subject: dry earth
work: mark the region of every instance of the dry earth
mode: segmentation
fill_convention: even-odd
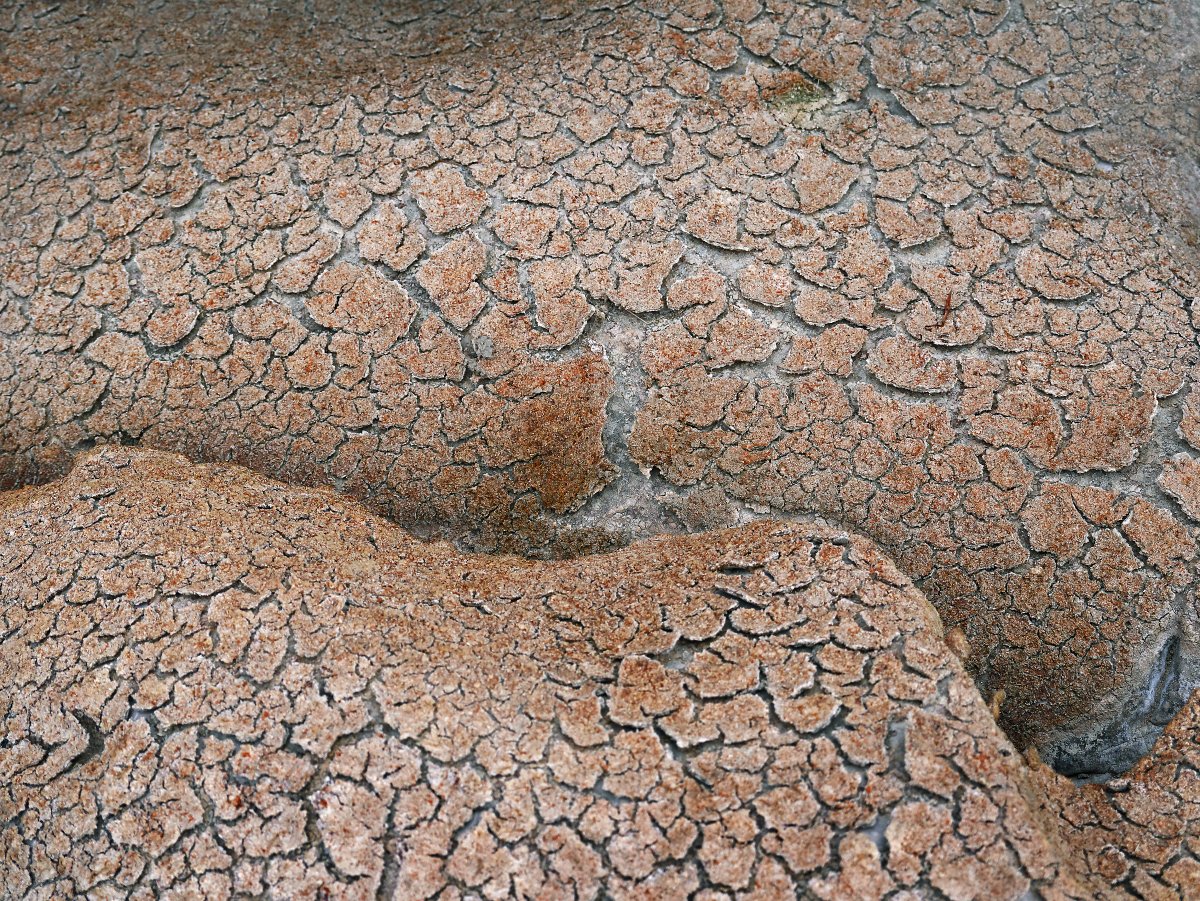
[[[0,881],[10,898],[590,898],[823,899],[1178,897],[1200,891],[1200,721],[1195,704],[1178,717],[1146,763],[1116,784],[1078,786],[1039,763],[1026,768],[942,638],[939,617],[906,577],[869,542],[826,527],[765,522],[698,536],[656,538],[612,554],[554,563],[459,553],[446,543],[425,543],[326,490],[287,487],[234,467],[196,466],[178,455],[116,448],[95,451],[53,486],[10,492],[1,503],[0,685]]]
[[[714,875],[702,854],[711,810],[653,820],[664,837],[677,819],[701,837],[666,839],[639,861],[685,888],[739,891],[793,879],[836,896],[845,860],[893,886],[963,897],[935,881],[994,847],[1013,890],[1088,895],[1098,878],[1147,898],[1196,876],[1192,798],[1198,711],[1185,700],[1199,681],[1200,458],[1198,9],[1192,2],[695,2],[680,3],[6,4],[0,14],[0,484],[11,488],[63,477],[80,451],[119,443],[181,452],[194,462],[234,462],[290,483],[316,541],[259,561],[283,514],[180,535],[279,589],[239,587],[254,603],[238,615],[248,634],[293,634],[295,609],[325,629],[347,621],[381,656],[404,656],[410,693],[439,670],[397,637],[410,628],[455,660],[459,613],[408,610],[430,561],[550,584],[590,613],[572,640],[525,634],[543,601],[523,591],[497,633],[524,662],[555,646],[597,699],[599,758],[628,733],[659,744],[654,780],[725,796],[692,766],[706,754],[748,754],[738,853],[752,881]],[[225,615],[187,582],[110,592],[67,564],[43,580],[35,566],[81,554],[140,583],[163,518],[187,522],[177,498],[269,490],[237,470],[188,469],[161,456],[128,458],[156,507],[96,520],[108,497],[55,509],[86,476],[10,495],[11,529],[0,583],[10,724],[0,739],[5,864],[51,895],[103,857],[113,869],[95,896],[122,895],[122,878],[151,893],[205,878],[184,844],[213,855],[212,883],[253,897],[277,878],[399,887],[379,849],[399,839],[397,783],[337,754],[368,738],[414,766],[449,849],[521,778],[626,810],[628,835],[646,798],[573,783],[545,758],[558,714],[546,700],[528,767],[493,772],[479,755],[446,760],[391,722],[367,685],[319,694],[333,712],[304,746],[293,723],[242,736],[198,719],[161,729],[134,694],[149,672],[187,682],[193,670],[163,667]],[[686,659],[604,647],[603,605],[636,602],[590,589],[618,559],[654,584],[712,579],[721,548],[775,534],[781,561],[798,541],[824,548],[830,528],[871,538],[931,602],[982,695],[947,696],[958,675],[902,578],[880,576],[889,628],[937,648],[921,694],[880,700],[880,722],[953,715],[980,753],[1006,762],[985,779],[955,763],[951,799],[928,792],[885,741],[886,759],[842,746],[839,720],[790,734],[774,699],[743,685],[724,700],[767,713],[733,738],[704,714]],[[779,748],[807,743],[808,768],[850,766],[862,820],[830,821],[831,801],[810,785],[833,841],[828,862],[797,869],[756,799],[810,777],[771,775]],[[320,605],[369,538],[335,534],[353,506],[303,486],[330,486],[418,535],[456,543],[418,546],[371,520],[396,548],[391,594],[364,572],[359,603],[404,607],[395,636],[361,628],[367,614]],[[598,861],[592,888],[616,894],[648,877],[582,826],[539,811],[526,832],[488,832],[504,860],[489,891],[517,892],[511,872],[542,872],[531,894],[561,889],[542,830],[557,823]],[[114,839],[111,823],[161,790],[131,786],[116,809],[79,779],[107,780],[116,728],[141,730],[156,773],[178,754],[180,806],[128,815],[173,823],[155,838]],[[305,762],[309,777],[269,787],[259,819],[257,851],[198,784],[228,771],[240,746]],[[275,666],[213,656],[204,666],[242,688],[245,717],[315,689],[280,674],[343,659],[268,638]],[[326,778],[375,795],[386,820],[351,865],[322,842],[315,793]],[[897,864],[886,833],[901,807],[942,803],[944,831]],[[143,653],[113,624],[138,618],[145,603],[181,619],[127,675],[111,675],[118,657]],[[623,673],[682,703],[627,724],[611,714]],[[817,644],[859,655],[864,675],[839,684],[853,710],[893,647],[843,647],[826,634]],[[986,708],[1013,742],[1077,779],[1128,775],[1088,789],[1016,760]],[[612,558],[585,556],[665,533],[707,532],[771,517],[798,522],[634,545]],[[69,680],[115,679],[97,707],[61,707]],[[555,690],[557,675],[493,660],[499,682]],[[477,776],[479,796],[438,789],[431,764]],[[429,886],[473,893],[442,851]],[[655,721],[686,709],[699,720],[682,739]],[[468,550],[565,560],[556,564],[455,556]],[[56,813],[24,823],[39,804],[22,791],[49,791]],[[266,822],[298,829],[287,852],[267,838]],[[92,629],[128,644],[111,656],[84,640]],[[439,708],[425,728],[475,730]],[[492,699],[475,711],[525,734]],[[79,465],[101,472],[125,459],[116,450]],[[479,692],[463,669],[444,676],[454,691]],[[980,817],[995,828],[985,841],[961,823]],[[862,795],[871,777],[887,782],[885,799]],[[988,799],[986,816],[963,805],[973,791]],[[643,614],[674,604],[661,586]],[[354,709],[353,743],[333,740]]]

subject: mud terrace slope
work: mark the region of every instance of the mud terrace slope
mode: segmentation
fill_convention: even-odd
[[[943,640],[937,614],[894,565],[868,542],[822,526],[764,522],[701,536],[656,538],[610,555],[554,563],[461,554],[445,543],[424,543],[329,491],[291,488],[236,467],[196,466],[180,456],[115,448],[86,455],[65,480],[0,498],[0,730],[0,881],[6,898],[640,898],[838,899],[1174,897],[1200,889],[1194,838],[1200,811],[1194,711],[1180,716],[1148,760],[1119,784],[1078,787],[1039,764],[1027,770]]]
[[[1200,519],[1200,385],[1197,376],[1197,5],[1183,2],[777,2],[250,4],[5,4],[0,14],[0,471],[5,486],[40,483],[66,472],[73,454],[105,442],[180,451],[195,461],[233,461],[296,485],[331,485],[424,537],[452,538],[460,548],[568,558],[655,536],[809,514],[878,542],[961,635],[968,668],[1015,743],[1075,776],[1120,773],[1142,755],[1199,681],[1196,527]]]

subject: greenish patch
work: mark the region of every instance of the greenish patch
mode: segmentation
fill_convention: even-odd
[[[787,123],[796,126],[807,126],[811,124],[814,114],[832,103],[832,91],[827,87],[815,81],[805,80],[773,98],[770,102],[770,107]]]

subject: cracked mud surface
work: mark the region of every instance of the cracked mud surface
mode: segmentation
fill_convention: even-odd
[[[1199,811],[1196,705],[1177,718],[1147,762],[1116,783],[1081,786],[1017,755],[942,637],[939,617],[905,576],[868,541],[824,526],[763,522],[703,535],[654,538],[613,554],[552,563],[460,553],[446,543],[425,543],[330,492],[284,486],[237,468],[196,466],[180,456],[114,447],[87,455],[64,481],[11,493],[1,501],[0,683],[0,880],[10,897],[252,898],[794,898],[799,890],[826,899],[1176,897],[1200,887],[1194,840]]]
[[[208,6],[9,7],[0,18],[5,135],[0,136],[0,456],[9,485],[63,473],[71,453],[99,442],[133,443],[243,464],[296,483],[331,484],[421,534],[456,538],[464,548],[571,557],[656,533],[728,525],[763,514],[818,514],[879,541],[972,645],[971,669],[988,695],[1004,690],[1001,718],[1010,735],[1078,771],[1123,769],[1147,747],[1157,727],[1140,714],[1165,647],[1180,646],[1183,684],[1196,684],[1195,522],[1200,513],[1194,301],[1195,68],[1189,60],[1194,13],[1166,4],[1086,3],[1074,13],[1035,3],[817,7],[749,2],[606,7],[539,3],[537,16],[492,5],[412,5],[403,16],[355,4],[338,13]],[[1093,747],[1097,722],[1135,750],[1115,756]]]
[[[98,444],[132,444],[242,465],[297,486],[331,486],[422,537],[451,539],[460,549],[578,560],[662,533],[703,532],[772,517],[818,517],[877,543],[939,612],[951,643],[1014,743],[1080,780],[1130,771],[1116,783],[1082,788],[1033,768],[1039,835],[1067,835],[1053,878],[1022,863],[1018,879],[1105,878],[1149,897],[1192,867],[1190,815],[1182,810],[1195,712],[1186,700],[1199,681],[1196,530],[1200,527],[1200,387],[1197,346],[1197,9],[1185,2],[802,4],[798,3],[410,3],[397,7],[209,3],[5,5],[0,17],[0,484],[8,488],[62,477],[74,456]],[[64,722],[76,770],[97,764],[110,722],[81,707]],[[10,576],[5,591],[49,603],[60,589]],[[213,554],[252,547],[258,533],[246,532]],[[119,541],[98,553],[135,553]]]

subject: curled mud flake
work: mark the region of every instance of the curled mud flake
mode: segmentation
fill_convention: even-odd
[[[740,198],[726,192],[718,192],[702,198],[691,205],[686,212],[683,228],[687,233],[708,244],[727,250],[749,250],[739,241]]]
[[[1200,523],[1200,461],[1187,454],[1179,454],[1163,462],[1163,472],[1158,479],[1159,486],[1176,500],[1191,519]]]
[[[403,272],[423,256],[426,249],[426,241],[399,206],[394,203],[384,203],[376,213],[368,217],[359,231],[358,238],[359,253],[365,261],[381,262],[398,272]]]
[[[412,191],[431,231],[438,234],[443,234],[475,224],[487,203],[487,196],[485,192],[469,185],[461,170],[456,167],[443,164],[413,175]]]
[[[907,205],[884,199],[879,200],[876,205],[879,229],[901,248],[908,248],[930,242],[943,232],[942,218],[937,214],[936,208],[923,198],[919,198]]]
[[[416,306],[403,287],[372,270],[346,263],[338,263],[323,273],[316,283],[313,296],[306,300],[306,307],[313,320],[320,325],[340,332],[363,336],[368,346],[382,350],[388,348],[407,332],[416,314]]]
[[[883,339],[873,350],[868,359],[868,370],[884,383],[909,390],[925,393],[938,393],[949,391],[957,383],[957,367],[952,360],[939,359],[919,345],[902,337]]]
[[[843,199],[859,176],[858,169],[840,162],[833,156],[818,149],[804,149],[799,152],[794,165],[792,183],[795,189],[801,211],[808,214],[815,213],[833,206]]]
[[[1078,300],[1090,291],[1085,272],[1079,264],[1037,247],[1031,247],[1021,253],[1016,260],[1015,271],[1022,283],[1050,300]]]
[[[438,248],[417,271],[417,280],[434,300],[448,322],[459,330],[464,329],[475,319],[487,301],[487,295],[477,281],[487,265],[487,252],[483,244],[474,235],[464,235]]]

